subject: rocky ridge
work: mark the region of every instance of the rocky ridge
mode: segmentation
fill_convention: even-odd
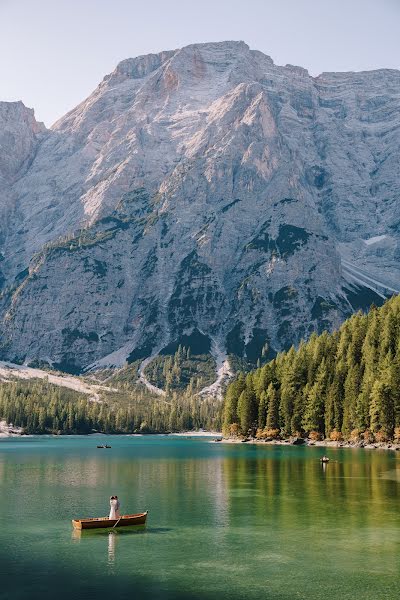
[[[400,171],[400,71],[390,70],[353,73],[324,73],[314,79],[301,67],[275,65],[271,58],[238,41],[192,45],[178,50],[125,60],[101,82],[93,94],[48,130],[34,120],[33,113],[20,103],[0,103],[1,307],[1,354],[4,359],[31,364],[44,363],[74,373],[90,368],[116,366],[174,351],[181,342],[194,352],[214,354],[220,374],[229,375],[228,354],[254,362],[310,335],[311,331],[335,327],[351,312],[400,291],[399,249],[400,237],[399,193]]]

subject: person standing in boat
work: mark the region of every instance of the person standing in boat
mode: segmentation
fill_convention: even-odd
[[[119,511],[120,507],[120,503],[118,499],[118,496],[111,496],[110,499],[110,508],[109,519],[119,519],[120,517],[120,513]]]

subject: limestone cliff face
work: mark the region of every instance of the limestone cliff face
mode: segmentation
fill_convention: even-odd
[[[26,108],[22,102],[0,102],[0,189],[5,188],[7,184],[13,183],[17,177],[21,176],[29,167],[34,156],[39,143],[46,131],[45,125],[35,121],[33,110]]]
[[[351,311],[399,290],[400,72],[387,70],[359,73],[325,73],[314,79],[301,67],[277,67],[270,58],[238,41],[188,46],[182,49],[123,61],[84,102],[46,131],[22,104],[0,103],[0,169],[2,269],[2,357],[20,361],[42,360],[71,371],[149,357],[184,337],[220,358],[230,353],[256,360],[268,344],[269,352],[289,345],[317,329],[337,326]]]

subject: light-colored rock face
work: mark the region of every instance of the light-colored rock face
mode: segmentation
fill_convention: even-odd
[[[314,79],[301,67],[277,67],[270,58],[238,41],[189,46],[183,49],[123,61],[83,103],[46,131],[36,124],[30,111],[18,103],[14,119],[7,116],[7,103],[0,103],[1,142],[0,159],[3,261],[2,356],[11,360],[44,360],[71,370],[150,356],[169,344],[188,334],[220,356],[232,352],[256,360],[265,344],[276,350],[309,335],[313,329],[335,326],[352,310],[400,289],[399,250],[400,228],[400,72],[389,70],[360,73],[326,73]]]
[[[21,176],[25,170],[27,170],[33,158],[40,140],[43,139],[46,129],[43,124],[36,122],[33,111],[25,107],[22,102],[0,102],[0,189],[5,188],[7,184],[13,183],[17,177]]]

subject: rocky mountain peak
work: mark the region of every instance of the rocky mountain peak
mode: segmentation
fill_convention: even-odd
[[[313,78],[302,67],[274,65],[272,59],[240,42],[194,44],[184,48],[122,61],[88,98],[59,121],[48,133],[35,126],[32,113],[9,120],[0,155],[4,171],[0,238],[2,246],[2,355],[22,362],[40,360],[70,370],[151,359],[183,344],[214,356],[220,372],[227,372],[226,356],[254,364],[317,330],[336,327],[349,313],[400,290],[399,153],[400,73],[392,70],[367,73],[332,73]],[[9,163],[13,147],[19,147],[16,163]]]
[[[142,79],[157,69],[174,55],[177,51],[173,50],[171,51],[166,51],[155,54],[150,54],[124,60],[119,63],[116,68],[111,74],[106,76],[103,81],[110,85],[120,84],[128,79]]]

